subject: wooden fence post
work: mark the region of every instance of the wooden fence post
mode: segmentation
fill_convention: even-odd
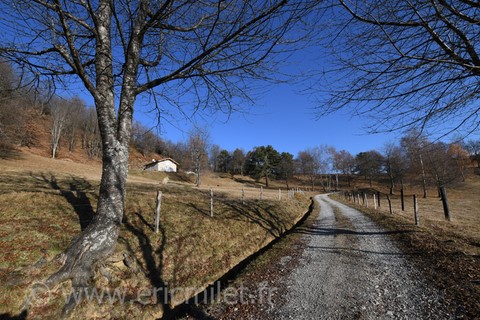
[[[360,193],[357,193],[357,198],[359,206],[360,204]]]
[[[282,197],[282,193],[281,189],[279,189],[278,198],[279,202],[280,201]]]
[[[213,194],[213,190],[214,189],[210,188],[210,194],[211,198],[210,201],[211,199],[210,204],[210,215],[213,219],[214,212],[213,211],[213,202],[214,198]]]
[[[389,204],[389,208],[390,214],[393,214],[391,200],[389,195],[387,195],[387,199]]]
[[[416,226],[419,226],[420,224],[419,217],[418,206],[417,199],[416,195],[413,195],[414,207],[414,212],[415,222]]]
[[[377,209],[376,196],[374,192],[373,197],[373,201],[375,211]]]
[[[364,193],[365,204],[368,209],[369,204],[368,203],[368,197],[366,193]]]
[[[444,186],[441,186],[440,189],[441,198],[444,210],[445,219],[449,221],[451,221],[451,216],[450,214],[448,200],[446,190]]]
[[[380,191],[377,191],[377,199],[378,203],[378,207],[379,209],[381,205],[379,204],[381,203],[380,200]]]
[[[159,233],[160,215],[161,207],[162,193],[161,191],[157,191],[156,205],[155,216],[155,233]]]
[[[404,211],[405,211],[404,196],[404,191],[402,187],[400,191],[401,193],[401,210]]]

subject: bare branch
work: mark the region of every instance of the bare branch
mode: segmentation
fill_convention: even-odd
[[[432,0],[425,2],[405,0],[399,1],[394,4],[385,0],[377,0],[366,2],[338,0],[339,6],[330,10],[330,27],[336,37],[325,39],[325,43],[338,57],[340,67],[329,69],[327,82],[331,85],[324,91],[329,97],[324,100],[319,114],[324,114],[347,107],[358,115],[367,115],[373,119],[370,129],[376,132],[410,128],[417,125],[426,129],[453,131],[458,129],[461,123],[467,132],[477,125],[472,121],[479,112],[475,101],[480,93],[480,86],[477,78],[480,74],[480,45],[479,38],[480,28],[477,6],[468,1],[453,3],[442,0]]]

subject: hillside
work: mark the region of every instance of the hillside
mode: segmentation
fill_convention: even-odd
[[[99,290],[121,290],[132,305],[126,309],[120,301],[112,305],[106,302],[81,304],[73,313],[72,318],[106,319],[123,318],[158,318],[173,306],[189,298],[194,292],[177,292],[162,303],[137,303],[136,297],[146,290],[164,287],[167,283],[169,288],[195,288],[200,291],[217,279],[243,259],[254,253],[287,230],[306,213],[310,203],[308,198],[297,194],[295,198],[278,200],[278,190],[270,194],[266,191],[260,201],[260,189],[229,179],[213,175],[205,178],[205,188],[214,188],[214,211],[211,217],[210,192],[197,188],[177,174],[168,174],[170,180],[167,184],[161,183],[167,174],[131,169],[127,187],[126,210],[116,251],[108,260],[102,263],[95,277],[95,287]],[[0,291],[0,318],[16,315],[29,319],[57,319],[72,287],[66,283],[47,291],[38,292],[36,285],[60,267],[55,259],[94,216],[101,168],[97,161],[75,162],[70,159],[52,159],[24,151],[18,151],[13,158],[0,160],[0,280],[4,285]],[[160,233],[154,233],[154,210],[157,190],[163,192],[160,227]],[[247,192],[242,200],[242,187]]]

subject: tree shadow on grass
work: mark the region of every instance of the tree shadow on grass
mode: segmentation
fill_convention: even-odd
[[[258,183],[254,182],[256,181],[249,180],[245,178],[234,177],[233,179],[234,181],[242,184],[248,187],[258,187]]]
[[[135,216],[137,216],[138,219],[142,221],[142,223],[148,227],[151,231],[154,231],[154,226],[153,224],[148,222],[143,216],[142,214],[138,212],[134,212]]]
[[[246,218],[253,223],[258,225],[269,233],[276,238],[280,237],[286,230],[287,228],[284,222],[277,216],[270,211],[274,208],[270,206],[263,208],[253,202],[250,201],[243,204],[240,202],[229,202],[225,202],[225,205],[229,207],[229,209]]]
[[[210,217],[211,213],[208,211],[199,207],[199,206],[193,203],[188,203],[188,207],[192,208],[193,210],[198,212],[202,214],[203,215]]]
[[[53,189],[59,191],[61,195],[65,198],[72,207],[77,215],[80,223],[81,231],[85,230],[93,218],[94,210],[91,204],[90,200],[87,196],[87,191],[92,189],[92,185],[86,180],[82,178],[73,177],[68,182],[68,188],[62,188],[54,175],[49,178],[43,175],[39,178],[45,182]]]
[[[151,241],[151,233],[145,231],[153,228],[151,224],[143,217],[141,212],[136,212],[133,217],[124,216],[123,223],[125,229],[135,237],[139,243],[143,258],[144,263],[137,260],[138,265],[144,265],[146,275],[157,296],[156,302],[162,305],[163,315],[162,319],[167,320],[176,319],[178,315],[187,314],[195,317],[195,319],[211,319],[195,305],[182,303],[180,308],[173,308],[172,303],[175,298],[173,295],[177,289],[181,289],[182,281],[193,275],[185,271],[185,264],[194,253],[194,247],[189,250],[184,250],[187,244],[194,239],[195,235],[188,234],[175,239],[176,247],[175,256],[171,258],[173,265],[173,278],[171,283],[167,283],[164,278],[163,272],[164,268],[164,254],[167,241],[166,230],[164,224],[159,223],[160,241],[159,247]],[[129,239],[124,235],[119,238],[125,243],[130,254],[135,257],[136,250],[130,244]],[[194,222],[192,222],[192,227],[188,230],[194,230]],[[194,268],[189,272],[195,272]],[[191,298],[185,296],[185,300]]]
[[[312,235],[325,236],[349,235],[366,236],[391,235],[411,233],[415,231],[407,230],[385,231],[356,231],[345,228],[334,228],[311,226],[313,227],[303,227],[297,228],[294,232],[296,233]]]
[[[27,310],[23,310],[19,315],[13,316],[12,315],[8,313],[0,314],[0,320],[23,320],[27,319],[28,313],[28,311]]]
[[[160,224],[159,229],[161,236],[161,243],[158,248],[154,248],[149,236],[145,234],[144,230],[136,225],[128,216],[124,216],[123,220],[123,224],[128,231],[137,238],[138,242],[139,242],[146,268],[146,273],[151,285],[154,289],[156,294],[160,291],[158,302],[162,305],[164,317],[166,319],[170,319],[172,312],[168,295],[168,284],[163,279],[162,271],[163,271],[164,252],[166,244],[166,232],[164,226]],[[120,237],[126,244],[129,251],[134,256],[135,250],[130,245],[128,239]],[[150,225],[142,216],[139,212],[135,214],[144,224]]]

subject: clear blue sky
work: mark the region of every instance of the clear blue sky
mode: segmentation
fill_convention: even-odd
[[[363,117],[350,117],[345,109],[316,120],[314,107],[318,107],[318,102],[311,96],[298,92],[305,87],[298,85],[281,84],[277,85],[270,84],[266,93],[261,96],[253,105],[246,107],[249,111],[245,113],[232,113],[229,118],[222,114],[218,114],[213,117],[198,118],[196,124],[203,128],[207,128],[210,135],[210,143],[219,145],[223,149],[230,151],[240,148],[247,152],[251,150],[256,146],[271,145],[280,152],[288,152],[296,156],[300,151],[317,146],[324,145],[334,146],[338,150],[346,150],[355,155],[360,152],[375,149],[381,152],[386,142],[398,142],[403,132],[398,132],[375,134],[369,134],[366,128],[370,120],[367,116]],[[161,126],[157,129],[162,139],[177,142],[187,142],[190,129],[194,127],[193,123],[179,116],[173,125],[166,121],[161,121]],[[151,119],[155,115],[144,113],[141,101],[135,113],[135,119],[150,127],[156,122]],[[86,100],[88,105],[94,105],[91,97],[85,94],[80,95]],[[466,139],[480,139],[480,134],[474,134]],[[79,94],[78,90],[72,94]],[[443,140],[449,143],[448,138]]]
[[[341,112],[316,120],[313,108],[317,106],[317,102],[311,97],[297,93],[295,88],[283,83],[282,85],[272,85],[271,90],[255,103],[247,114],[234,113],[226,123],[225,116],[220,115],[215,119],[200,121],[199,126],[207,127],[210,134],[210,142],[230,151],[236,148],[242,148],[247,152],[256,146],[271,145],[280,152],[289,152],[296,156],[299,151],[324,144],[334,146],[337,150],[346,149],[354,155],[359,152],[374,149],[380,150],[385,142],[397,140],[399,133],[370,135],[365,132],[366,119],[352,118],[344,113],[347,111]],[[175,142],[188,140],[188,132],[192,127],[192,122],[180,120],[173,126],[163,120],[161,124],[161,138]],[[144,123],[148,123],[147,116],[137,111],[136,118]]]

